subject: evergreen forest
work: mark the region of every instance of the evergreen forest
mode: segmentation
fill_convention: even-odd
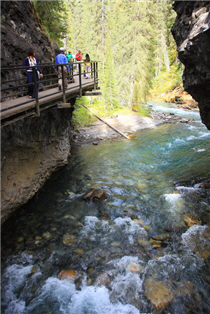
[[[90,56],[91,60],[95,60],[99,61],[99,72],[100,86],[102,90],[103,96],[101,103],[106,111],[115,110],[121,107],[144,114],[145,109],[144,105],[148,97],[153,98],[167,92],[171,91],[177,86],[181,84],[181,78],[183,69],[181,64],[177,58],[176,45],[171,33],[171,28],[174,22],[176,15],[172,7],[173,1],[168,0],[66,0],[59,0],[55,1],[34,1],[36,9],[50,37],[61,45],[66,45],[68,50],[75,54],[80,49],[84,57],[87,52]]]

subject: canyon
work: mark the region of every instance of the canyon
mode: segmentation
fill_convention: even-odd
[[[35,195],[54,171],[68,163],[68,159],[71,153],[72,124],[71,122],[72,110],[66,109],[59,110],[55,109],[49,109],[38,118],[27,118],[2,128],[1,137],[1,157],[2,197],[1,222],[3,223],[19,208]],[[198,102],[201,118],[206,127],[210,130],[210,15],[210,1],[175,1],[173,7],[177,14],[176,20],[172,28],[172,33],[177,44],[178,57],[185,66],[183,77],[184,88]],[[45,32],[37,15],[32,1],[1,1],[1,65],[5,66],[22,64],[29,48],[34,47],[37,59],[43,62],[52,62],[55,58],[58,45],[50,40]]]

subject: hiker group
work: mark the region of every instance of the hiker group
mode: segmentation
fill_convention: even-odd
[[[55,62],[56,68],[58,72],[58,86],[60,91],[62,87],[62,67],[58,65],[61,64],[67,64],[63,67],[64,75],[64,87],[67,88],[68,86],[67,75],[69,72],[72,81],[74,82],[73,75],[74,68],[73,64],[75,60],[76,61],[77,71],[79,74],[79,65],[83,60],[84,62],[82,65],[81,72],[84,76],[87,79],[91,77],[91,64],[89,54],[86,54],[85,58],[86,59],[82,60],[82,54],[80,50],[79,49],[77,53],[74,57],[71,52],[70,50],[66,55],[65,52],[65,48],[61,47],[63,48],[60,48],[60,52],[56,57]]]
[[[59,53],[55,59],[55,67],[57,71],[58,79],[58,87],[60,91],[63,85],[62,76],[64,77],[64,88],[67,89],[68,85],[67,75],[70,74],[70,81],[74,83],[74,63],[76,63],[76,69],[79,74],[79,63],[81,68],[81,73],[86,79],[91,78],[91,64],[89,54],[86,54],[85,59],[82,59],[82,54],[79,49],[75,56],[69,51],[65,55],[65,48],[61,47]],[[29,98],[35,98],[34,81],[34,75],[33,68],[35,65],[37,69],[35,74],[36,76],[37,88],[37,92],[39,92],[39,85],[38,83],[41,78],[43,78],[43,74],[41,70],[35,57],[35,50],[31,48],[28,52],[28,56],[25,59],[23,65],[27,67],[26,73],[27,75],[28,90],[28,94]]]

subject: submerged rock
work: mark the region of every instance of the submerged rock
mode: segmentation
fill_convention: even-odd
[[[105,272],[100,274],[99,274],[96,279],[95,284],[98,286],[104,286],[109,287],[109,286],[111,282],[110,276]]]
[[[142,267],[137,263],[133,263],[129,264],[128,268],[130,272],[134,272],[137,273],[141,271],[142,269]]]
[[[200,183],[199,188],[210,189],[210,184],[204,183],[202,184],[201,185]]]
[[[201,251],[197,251],[196,253],[197,255],[205,260],[209,259],[210,257],[210,252],[207,250],[203,250]]]
[[[80,249],[76,249],[74,252],[78,254],[83,254],[84,252],[84,250]]]
[[[76,272],[72,269],[68,270],[64,270],[60,271],[58,275],[58,279],[62,280],[66,280],[73,281],[75,280],[77,276]]]
[[[155,240],[151,238],[150,238],[149,242],[150,240],[150,242],[153,246],[153,248],[157,248],[161,247],[162,243],[162,241]]]
[[[183,280],[181,280],[176,290],[175,291],[175,295],[179,297],[186,297],[188,295],[192,295],[194,292],[195,287],[193,283],[189,281]]]
[[[170,234],[168,233],[162,233],[164,234],[160,234],[152,236],[152,238],[159,241],[163,241],[170,237]]]
[[[44,236],[47,240],[48,239],[52,236],[51,235],[49,232],[45,232],[44,234],[43,232],[43,238]],[[41,239],[36,239],[39,240]]]
[[[145,281],[145,288],[146,286],[145,293],[146,297],[148,298],[156,310],[161,311],[159,310],[163,310],[167,307],[168,303],[172,301],[173,297],[173,295],[169,289],[161,282],[154,280],[156,279],[150,278]]]
[[[63,240],[63,244],[66,245],[70,246],[77,242],[77,241],[76,237],[67,233],[65,235],[64,233]]]
[[[193,213],[189,214],[187,214],[183,215],[184,220],[188,227],[190,227],[196,224],[201,225],[201,222],[198,216],[199,215],[197,215]]]

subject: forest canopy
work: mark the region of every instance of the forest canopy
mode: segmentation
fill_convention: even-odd
[[[125,106],[134,111],[140,111],[145,101],[149,95],[155,96],[156,94],[171,90],[181,83],[182,67],[177,58],[176,45],[170,31],[175,18],[175,13],[172,8],[172,0],[159,1],[155,0],[97,0],[59,0],[57,1],[35,1],[35,6],[38,13],[51,38],[55,39],[58,43],[64,45],[64,38],[67,47],[75,54],[79,48],[84,55],[88,53],[91,59],[99,61],[100,81],[100,85],[102,88],[104,105],[107,107]]]

